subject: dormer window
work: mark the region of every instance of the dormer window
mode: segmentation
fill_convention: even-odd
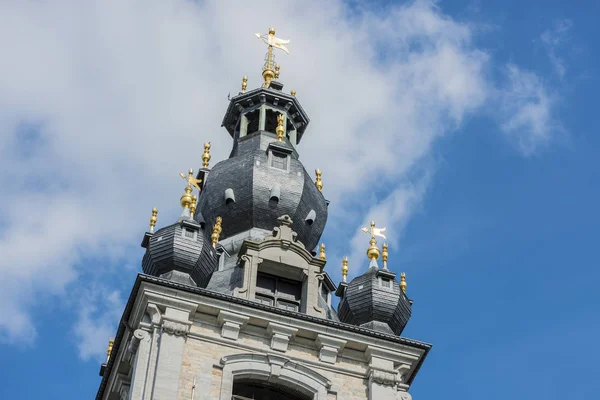
[[[278,169],[287,170],[288,158],[286,154],[281,153],[273,151],[271,154],[271,166]]]
[[[385,278],[381,278],[381,286],[385,288],[391,288],[391,283],[390,279]]]
[[[257,272],[256,293],[255,297],[257,301],[283,309],[294,311],[300,311],[300,304],[302,288],[302,283],[295,281],[278,277],[273,275]]]

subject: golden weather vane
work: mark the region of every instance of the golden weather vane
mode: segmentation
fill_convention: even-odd
[[[194,170],[190,169],[187,176],[182,173],[178,174],[182,177],[182,179],[186,180],[188,186],[193,186],[199,190],[200,191],[201,190],[199,184],[203,180],[199,179],[198,179],[193,176],[193,171]]]
[[[385,232],[386,228],[375,228],[375,222],[371,220],[370,224],[370,228],[364,227],[360,230],[371,235],[371,238],[369,242],[370,246],[367,251],[367,255],[369,259],[373,260],[377,260],[379,258],[380,252],[379,248],[376,246],[377,242],[375,237],[381,237],[387,239],[383,232]]]
[[[278,78],[279,74],[279,66],[275,63],[273,51],[273,47],[283,51],[287,54],[289,54],[289,49],[285,46],[290,43],[290,40],[286,40],[275,37],[275,28],[270,28],[267,34],[255,33],[255,36],[263,41],[268,47],[268,51],[263,69],[264,87],[269,87],[272,80]]]

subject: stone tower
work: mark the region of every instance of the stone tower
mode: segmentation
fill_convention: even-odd
[[[181,198],[182,214],[178,221],[154,231],[157,209],[153,210],[150,231],[145,234],[141,245],[146,249],[142,262],[143,274],[138,274],[106,361],[101,368],[102,379],[96,399],[214,400],[275,399],[303,400],[364,399],[378,400],[411,399],[408,390],[432,345],[399,336],[411,315],[411,302],[405,294],[404,275],[400,283],[387,267],[387,245],[383,245],[382,268],[377,263],[380,253],[375,238],[381,232],[371,223],[371,246],[368,251],[369,264],[365,273],[346,284],[347,267],[343,268],[344,281],[336,286],[325,270],[326,258],[324,245],[317,246],[327,220],[328,204],[321,191],[320,170],[314,182],[298,158],[298,148],[310,120],[293,93],[283,93],[273,49],[287,50],[285,41],[277,38],[272,28],[267,35],[258,35],[268,46],[261,87],[247,91],[244,77],[241,92],[231,99],[222,123],[233,141],[230,157],[209,168],[210,144],[205,144],[201,170],[181,175],[188,183]],[[340,296],[338,311],[332,307],[332,295]]]

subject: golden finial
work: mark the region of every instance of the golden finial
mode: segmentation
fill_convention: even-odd
[[[277,117],[278,125],[276,129],[276,130],[278,141],[283,141],[284,135],[284,125],[283,127],[284,121],[284,116],[283,114],[279,114]]]
[[[315,171],[316,177],[315,185],[319,191],[322,191],[323,185],[322,179],[321,177],[322,173],[320,169],[316,169]]]
[[[274,60],[273,47],[283,51],[289,55],[289,51],[285,45],[289,44],[290,40],[285,40],[275,37],[275,28],[270,28],[267,34],[261,35],[259,32],[254,35],[268,45],[268,52],[263,68],[264,87],[268,88],[272,80],[278,77],[279,73],[278,67]]]
[[[180,204],[184,209],[189,208],[192,202],[192,186],[193,186],[200,190],[199,183],[202,181],[193,177],[193,169],[189,169],[187,178],[182,172],[180,175],[187,183],[184,194],[180,197]]]
[[[401,278],[400,287],[403,292],[406,293],[407,284],[406,279],[406,275],[403,271],[403,273],[401,273]]]
[[[277,79],[279,78],[280,71],[280,67],[281,66],[277,65],[275,67],[275,73],[274,78]]]
[[[107,350],[107,362],[106,360],[107,364],[109,360],[111,355],[114,343],[114,338],[111,338],[109,341],[108,347]]]
[[[216,245],[219,240],[220,235],[222,231],[222,225],[221,227],[222,219],[219,215],[216,219],[216,222],[213,228],[213,231],[211,236],[212,244],[213,248],[216,248]]]
[[[205,144],[204,142],[204,151],[202,156],[203,168],[208,168],[211,157],[210,152],[211,144],[210,142],[206,142]]]
[[[381,255],[383,263],[383,268],[387,269],[388,252],[388,244],[386,243],[385,242],[382,246],[382,251]]]
[[[296,90],[291,90],[290,94],[292,95],[290,96],[296,96]]]
[[[327,260],[326,259],[325,247],[326,247],[324,243],[323,242],[320,246],[319,259],[323,260]]]
[[[196,211],[197,205],[197,197],[194,195],[192,195],[192,200],[190,206],[190,215],[193,220]]]
[[[383,233],[387,228],[375,228],[375,222],[371,220],[370,225],[370,229],[365,227],[360,230],[371,235],[371,238],[369,242],[370,246],[367,251],[367,255],[369,259],[373,260],[377,260],[379,258],[380,252],[379,248],[376,245],[377,241],[375,240],[375,236],[379,236],[387,239]]]
[[[346,257],[344,257],[342,261],[343,262],[342,269],[342,276],[343,282],[346,282],[346,280],[348,272],[348,258]]]
[[[158,210],[157,208],[153,208],[152,211],[152,215],[150,219],[150,233],[154,233],[154,229],[157,221],[157,216]]]
[[[242,88],[241,92],[244,93],[246,92],[247,84],[247,80],[248,80],[247,76],[244,76],[242,80],[242,84],[241,88]]]

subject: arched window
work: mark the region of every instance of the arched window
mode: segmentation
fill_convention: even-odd
[[[252,379],[238,379],[234,381],[232,400],[278,400],[282,399],[291,400],[312,400],[313,396],[311,396],[288,387],[274,384],[268,382],[251,380]]]
[[[276,399],[297,400],[327,400],[327,390],[331,387],[331,383],[326,377],[313,370],[279,355],[241,354],[223,357],[220,364],[223,369],[220,400],[272,400]]]

